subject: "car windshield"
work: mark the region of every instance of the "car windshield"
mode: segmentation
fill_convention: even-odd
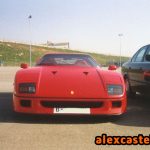
[[[98,66],[98,65],[94,59],[88,55],[78,54],[47,54],[43,56],[37,64],[38,65],[48,65],[52,66],[57,65],[65,65],[76,66],[89,67],[87,66],[91,67]]]

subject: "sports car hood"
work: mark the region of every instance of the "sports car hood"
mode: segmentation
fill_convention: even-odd
[[[36,96],[41,97],[62,98],[101,98],[106,97],[106,89],[104,88],[104,84],[96,68],[92,67],[80,67],[74,66],[76,67],[66,66],[44,66],[40,67],[34,67],[30,69],[23,69],[17,73],[16,78],[17,83],[24,82],[35,82],[36,84]]]
[[[94,68],[85,67],[87,68],[79,67],[60,67],[56,66],[58,67],[43,67],[41,71],[41,74],[39,78],[38,89],[39,89],[38,94],[38,95],[43,97],[44,96],[62,98],[96,98],[104,96],[104,89],[103,84],[96,69]]]
[[[49,98],[83,98],[89,98],[106,98],[107,96],[107,90],[106,85],[109,84],[123,84],[123,79],[122,79],[120,74],[112,71],[104,71],[98,68],[92,67],[63,66],[43,66],[41,67],[35,67],[27,69],[21,69],[21,70],[17,72],[15,80],[16,80],[16,83],[22,83],[29,82],[36,83],[36,94],[30,96],[33,96]]]

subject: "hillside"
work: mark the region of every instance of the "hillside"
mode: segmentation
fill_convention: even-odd
[[[6,42],[0,42],[0,64],[3,64],[3,66],[19,66],[21,62],[22,63],[29,63],[29,45],[25,44],[18,43]],[[64,49],[51,48],[38,46],[32,46],[32,59],[33,65],[36,61],[36,60],[44,54],[50,52],[69,52],[67,53],[76,52],[81,52],[79,51]],[[91,53],[87,53],[94,57],[100,65],[101,64],[104,66],[109,64],[110,63],[115,62],[119,62],[119,57],[117,56],[113,56],[101,54]],[[122,57],[122,61],[124,62],[128,60],[130,58],[126,57]]]

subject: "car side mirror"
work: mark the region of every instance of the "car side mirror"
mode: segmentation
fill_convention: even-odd
[[[22,63],[21,63],[20,67],[24,69],[28,68],[28,64]]]
[[[150,55],[148,53],[145,57],[146,60],[149,61],[150,61]]]
[[[108,70],[116,70],[117,68],[117,66],[115,65],[109,65]]]

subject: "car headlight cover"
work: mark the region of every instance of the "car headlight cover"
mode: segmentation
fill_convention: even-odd
[[[36,92],[36,87],[35,83],[20,83],[19,86],[19,93],[31,93],[32,94]]]
[[[114,85],[110,84],[108,85],[107,86],[107,90],[109,95],[119,95],[123,94],[123,89],[122,85]]]

